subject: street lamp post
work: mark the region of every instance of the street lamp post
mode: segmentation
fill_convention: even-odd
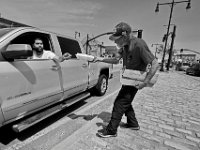
[[[156,46],[155,57],[156,59],[156,55],[158,48],[157,46],[164,46],[161,44],[152,44],[151,46],[153,47],[155,45]]]
[[[169,30],[171,22],[172,15],[173,9],[175,4],[186,2],[188,3],[186,9],[190,9],[191,7],[191,0],[184,1],[180,1],[176,2],[173,0],[172,1],[171,3],[157,3],[156,9],[155,12],[159,12],[159,5],[170,5],[171,7],[169,20],[167,30],[165,43],[164,48],[162,60],[160,71],[164,71],[163,65],[164,67],[165,56],[167,44],[169,32]]]

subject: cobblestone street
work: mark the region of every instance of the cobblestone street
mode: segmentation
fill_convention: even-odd
[[[155,141],[162,145],[157,148],[158,150],[161,147],[171,147],[182,150],[191,149],[199,149],[200,143],[200,92],[199,94],[200,86],[200,80],[196,80],[196,78],[189,76],[183,74],[181,75],[176,72],[172,72],[168,73],[161,73],[159,81],[153,90],[149,89],[144,89],[141,93],[137,95],[136,104],[135,103],[136,113],[140,121],[141,127],[142,125],[141,132],[137,132],[140,136],[151,141]]]
[[[103,150],[107,149],[114,150],[153,150],[200,150],[200,77],[189,76],[181,72],[169,71],[171,72],[160,72],[158,83],[152,88],[146,88],[138,92],[133,103],[136,114],[141,127],[140,131],[131,131],[133,130],[119,128],[117,137],[104,139],[96,136],[97,130],[102,129],[99,127],[108,122],[112,108],[105,110],[85,126],[79,131],[53,148],[56,149],[64,149],[77,150]],[[125,122],[125,117],[123,117],[122,122]]]

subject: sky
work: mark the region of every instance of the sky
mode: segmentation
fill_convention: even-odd
[[[169,21],[170,9],[170,5],[160,5],[158,13],[155,13],[156,3],[165,3],[172,2],[172,0],[0,0],[0,9],[1,17],[9,19],[50,31],[73,37],[75,37],[75,32],[80,32],[80,40],[84,38],[88,33],[90,36],[94,36],[108,32],[113,31],[114,26],[120,22],[125,22],[131,25],[132,29],[143,29],[143,38],[146,42],[151,50],[155,52],[155,46],[152,47],[152,44],[163,44],[162,41],[163,36],[167,31],[167,25]],[[174,6],[171,23],[177,26],[174,45],[175,49],[191,49],[200,52],[200,0],[191,0],[191,9],[186,10],[187,2],[179,3]],[[108,40],[108,36],[104,36],[98,39],[99,41],[104,42],[104,45],[113,45],[115,44]],[[173,31],[173,26],[171,26],[169,31]],[[174,0],[176,3],[182,0]]]

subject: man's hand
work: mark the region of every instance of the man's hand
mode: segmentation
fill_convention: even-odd
[[[147,86],[147,85],[151,79],[155,74],[159,66],[156,59],[154,59],[151,64],[152,65],[148,65],[147,68],[147,74],[145,79],[144,82],[142,82],[137,85],[136,84],[136,88],[141,89]]]
[[[62,57],[63,57],[64,60],[70,59],[72,56],[70,53],[66,52],[67,53],[64,53]]]
[[[146,82],[142,82],[137,85],[135,87],[140,90],[141,89],[142,89],[147,86],[147,83]]]
[[[95,62],[93,63],[100,61],[98,62],[103,61],[103,58],[95,56],[93,61],[90,62]]]

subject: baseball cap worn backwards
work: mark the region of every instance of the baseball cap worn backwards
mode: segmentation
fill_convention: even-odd
[[[108,38],[113,41],[114,41],[118,39],[125,34],[130,34],[132,30],[130,26],[131,25],[126,24],[128,23],[121,22],[115,26],[114,33]]]

